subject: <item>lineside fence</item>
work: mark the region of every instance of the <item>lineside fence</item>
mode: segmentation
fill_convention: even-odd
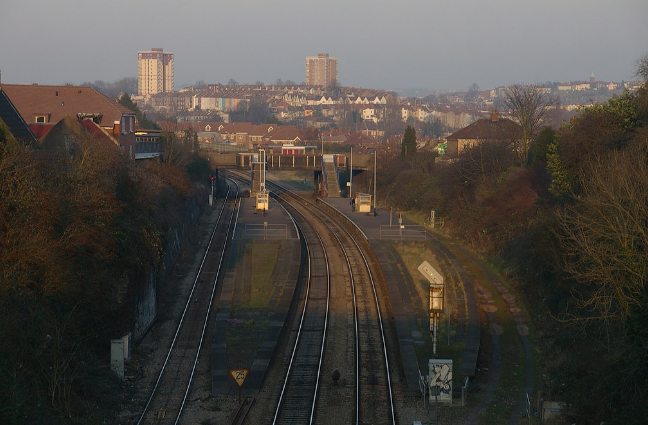
[[[243,224],[241,229],[243,238],[256,239],[290,239],[290,235],[286,224],[276,224],[264,223],[262,224]]]
[[[380,225],[380,240],[405,241],[423,241],[427,240],[427,234],[424,226],[416,225]]]

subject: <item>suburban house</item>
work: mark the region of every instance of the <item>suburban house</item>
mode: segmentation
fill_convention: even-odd
[[[349,138],[348,138],[346,133],[340,132],[329,131],[322,134],[321,138],[323,143],[327,143],[343,144],[347,142]]]
[[[27,124],[34,135],[40,140],[60,121],[68,116],[80,121],[90,121],[81,125],[87,128],[92,128],[91,133],[107,137],[133,160],[136,156],[136,120],[135,113],[91,87],[66,85],[62,86],[2,84],[1,89],[6,97]]]
[[[254,126],[248,122],[237,122],[235,123],[219,123],[216,131],[220,133],[223,142],[239,145],[247,149],[250,149],[250,138],[249,136]]]
[[[365,121],[370,121],[375,123],[378,121],[378,117],[376,115],[375,109],[372,104],[371,106],[366,107],[361,110],[362,114],[362,119]]]
[[[252,131],[249,136],[250,136],[250,143],[252,148],[256,148],[264,144],[264,138],[270,134],[279,125],[273,124],[262,124],[254,127]]]
[[[369,121],[370,122],[365,122],[360,125],[357,125],[358,128],[360,128],[360,132],[365,136],[370,137],[377,140],[382,138],[385,134],[385,130],[376,123]]]
[[[447,154],[450,156],[456,156],[466,149],[468,149],[489,141],[512,140],[517,140],[521,139],[521,127],[516,123],[509,119],[503,118],[499,118],[499,113],[494,111],[489,118],[480,119],[452,134],[446,138],[447,146]]]
[[[267,143],[274,145],[293,145],[297,143],[302,141],[302,135],[300,130],[293,126],[279,126],[272,131],[264,138]]]
[[[197,133],[199,142],[206,143],[218,143],[230,145],[236,145],[240,148],[248,150],[257,148],[268,145],[298,144],[304,140],[303,131],[298,129],[294,126],[288,126],[273,124],[266,124],[254,125],[248,122],[225,123],[219,122],[210,122],[206,123],[198,122],[186,122],[182,123],[166,122],[157,122],[162,131],[169,131],[174,132],[180,136],[183,131],[190,129]]]

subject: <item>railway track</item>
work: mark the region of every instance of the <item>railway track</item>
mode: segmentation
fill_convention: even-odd
[[[350,274],[355,315],[356,343],[356,386],[357,402],[355,424],[395,423],[395,416],[389,362],[383,326],[382,316],[374,278],[367,260],[357,241],[343,229],[344,233],[336,237],[345,254]]]
[[[174,336],[154,386],[136,424],[179,424],[189,395],[196,368],[205,337],[210,314],[225,252],[229,238],[227,236],[221,239],[214,237],[219,234],[229,235],[232,228],[235,214],[235,205],[239,195],[238,185],[233,182],[228,184],[228,192],[221,206],[205,252],[197,272]]]
[[[285,379],[277,393],[273,416],[268,422],[275,424],[291,423],[310,424],[317,423],[396,424],[387,347],[385,341],[382,316],[375,276],[365,254],[366,241],[356,241],[342,226],[311,202],[278,185],[268,182],[277,201],[282,203],[298,225],[308,247],[308,277],[298,325],[295,332],[294,344],[286,366]],[[337,295],[332,298],[337,301],[331,302],[331,290]]]
[[[313,423],[326,341],[326,336],[330,303],[330,270],[326,247],[321,237],[315,229],[302,223],[299,227],[306,243],[308,268],[306,290],[303,307],[301,313],[296,337],[286,375],[276,408],[272,423],[276,424]]]

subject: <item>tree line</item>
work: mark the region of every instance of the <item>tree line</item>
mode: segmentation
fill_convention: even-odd
[[[645,83],[638,91],[617,95],[605,102],[582,109],[575,117],[558,128],[542,127],[527,118],[525,135],[516,143],[509,140],[485,143],[464,151],[452,161],[435,161],[432,153],[396,153],[379,164],[378,184],[384,200],[396,208],[428,215],[432,210],[445,221],[444,230],[498,265],[527,299],[545,378],[538,386],[546,398],[567,402],[570,423],[640,424],[648,414],[648,213],[648,89]],[[523,87],[517,85],[509,94],[509,105],[517,122],[524,127],[523,108],[513,105]],[[637,75],[648,84],[648,55],[637,62]],[[526,114],[531,118],[551,111],[543,107]]]
[[[188,203],[204,203],[206,191],[194,181],[207,181],[210,172],[206,162],[182,147],[169,155],[174,161],[136,163],[126,158],[119,148],[97,142],[88,134],[76,139],[68,156],[58,152],[42,152],[26,146],[13,138],[4,123],[0,123],[0,423],[12,424],[47,423],[103,423],[116,409],[121,385],[107,367],[111,339],[118,338],[133,327],[135,306],[148,274],[159,268],[167,236],[183,217]]]

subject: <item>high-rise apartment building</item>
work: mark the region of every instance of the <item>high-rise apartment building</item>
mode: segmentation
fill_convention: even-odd
[[[317,85],[328,86],[335,85],[337,82],[338,73],[337,60],[336,58],[330,58],[328,54],[318,54],[318,57],[306,57],[306,77],[305,81],[307,85]]]
[[[174,57],[173,53],[165,52],[160,48],[153,48],[149,51],[138,51],[138,94],[142,96],[146,96],[159,93],[174,91]]]

